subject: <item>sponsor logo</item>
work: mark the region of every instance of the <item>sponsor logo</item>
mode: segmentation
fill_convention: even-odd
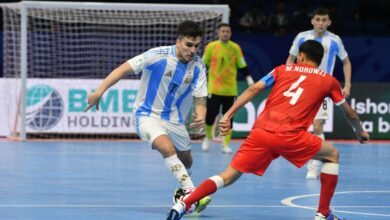
[[[26,111],[26,123],[31,129],[38,130],[47,130],[55,126],[61,119],[63,114],[64,108],[63,100],[58,91],[51,87],[47,85],[35,85],[27,90]]]

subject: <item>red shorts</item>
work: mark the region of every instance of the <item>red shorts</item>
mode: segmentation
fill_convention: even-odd
[[[245,173],[253,173],[259,175],[263,175],[267,168],[273,160],[281,156],[283,157],[298,167],[302,167],[305,163],[318,153],[321,147],[322,141],[320,138],[306,131],[283,133],[272,133],[259,128],[254,128],[250,133],[246,140],[243,142],[235,155],[230,165],[239,171]]]

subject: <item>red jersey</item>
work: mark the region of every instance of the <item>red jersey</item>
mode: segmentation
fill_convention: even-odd
[[[340,105],[345,101],[340,84],[334,77],[308,64],[294,64],[290,65],[282,65],[275,68],[270,74],[274,81],[274,85],[268,98],[264,110],[254,124],[253,128],[260,128],[272,132],[287,132],[305,130],[311,125],[318,110],[325,97],[330,97],[336,105]]]

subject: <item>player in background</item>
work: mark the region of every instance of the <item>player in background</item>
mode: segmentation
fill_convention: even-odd
[[[262,176],[272,161],[280,156],[285,158],[297,167],[302,167],[309,159],[314,158],[324,162],[321,172],[321,186],[318,210],[315,216],[314,220],[341,220],[331,212],[329,207],[338,181],[339,167],[339,152],[334,146],[311,133],[307,130],[324,98],[328,95],[340,109],[352,127],[361,143],[366,143],[370,136],[362,129],[359,117],[346,101],[343,95],[339,82],[332,76],[316,68],[321,61],[323,54],[323,46],[315,40],[309,40],[301,44],[297,58],[299,64],[282,65],[275,68],[267,75],[243,92],[232,106],[220,120],[220,130],[222,135],[226,134],[230,128],[230,121],[236,112],[253,98],[266,88],[273,86],[266,103],[264,110],[257,119],[249,135],[239,148],[227,169],[218,175],[211,177],[200,184],[194,192],[181,202],[175,204],[169,212],[167,219],[172,220],[180,219],[185,209],[198,200],[215,192],[219,188],[228,186],[238,180],[243,173],[251,173]]]
[[[331,24],[330,13],[328,9],[324,8],[319,8],[314,10],[311,22],[313,26],[313,30],[305,31],[300,33],[296,36],[290,49],[286,64],[291,64],[295,62],[298,52],[299,46],[305,41],[309,39],[313,39],[321,43],[324,48],[324,56],[318,68],[332,75],[337,55],[343,63],[344,79],[345,81],[343,91],[344,96],[347,97],[350,95],[351,83],[351,63],[342,41],[339,36],[327,30]],[[313,133],[325,141],[324,130],[325,119],[328,119],[328,113],[327,106],[330,104],[328,99],[326,98],[320,108],[313,122]],[[317,160],[311,160],[308,164],[308,170],[306,175],[306,179],[318,179],[319,177],[321,162]]]
[[[156,47],[130,59],[122,64],[111,72],[94,92],[88,96],[88,106],[85,111],[88,111],[93,105],[99,110],[99,101],[105,91],[127,74],[138,74],[142,72],[139,89],[134,106],[133,113],[137,132],[140,138],[147,142],[162,155],[166,166],[179,183],[184,187],[195,187],[189,175],[192,162],[190,139],[184,123],[193,101],[195,105],[195,115],[192,122],[191,127],[203,130],[205,121],[207,88],[206,69],[199,56],[195,53],[201,42],[201,37],[205,31],[199,25],[192,21],[184,21],[178,25],[176,45]],[[196,208],[195,212],[201,212],[210,201],[210,197],[202,200]]]
[[[206,136],[202,144],[202,148],[205,152],[210,148],[212,139],[213,126],[222,106],[222,112],[223,114],[232,106],[237,95],[237,69],[241,69],[249,85],[254,83],[246,63],[241,49],[239,45],[231,40],[232,33],[230,25],[226,23],[220,23],[217,28],[218,40],[209,43],[206,47],[203,56],[203,61],[208,68],[208,87],[207,110],[205,130]],[[230,128],[226,136],[223,137],[223,144],[222,153],[232,154],[232,150],[229,146],[232,134],[232,128]]]

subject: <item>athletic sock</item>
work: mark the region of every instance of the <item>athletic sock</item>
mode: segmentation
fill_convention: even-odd
[[[210,140],[212,139],[212,135],[213,125],[205,125],[205,130],[206,138]]]
[[[227,134],[228,135],[224,136],[223,141],[223,146],[228,146],[231,140],[232,134],[232,129],[230,129]]]
[[[315,135],[323,140],[325,140],[325,138],[324,133],[320,134],[315,134]]]
[[[171,156],[170,157],[164,158],[166,166],[170,169],[171,173],[175,176],[176,180],[184,187],[190,187],[194,188],[194,185],[187,171],[187,170],[183,164],[179,159],[177,156],[177,154]]]
[[[324,215],[324,216],[328,216],[330,211],[330,203],[335,191],[336,185],[337,187],[339,169],[339,165],[335,163],[324,163],[323,167],[322,168],[320,177],[321,183],[321,189],[319,203],[318,212]]]
[[[224,182],[223,181],[222,177],[221,177],[217,175],[209,178],[204,181],[197,187],[195,191],[190,194],[183,202],[185,203],[186,209],[187,210],[191,205],[192,204],[207,196],[212,194],[217,191],[218,188],[223,187]]]

